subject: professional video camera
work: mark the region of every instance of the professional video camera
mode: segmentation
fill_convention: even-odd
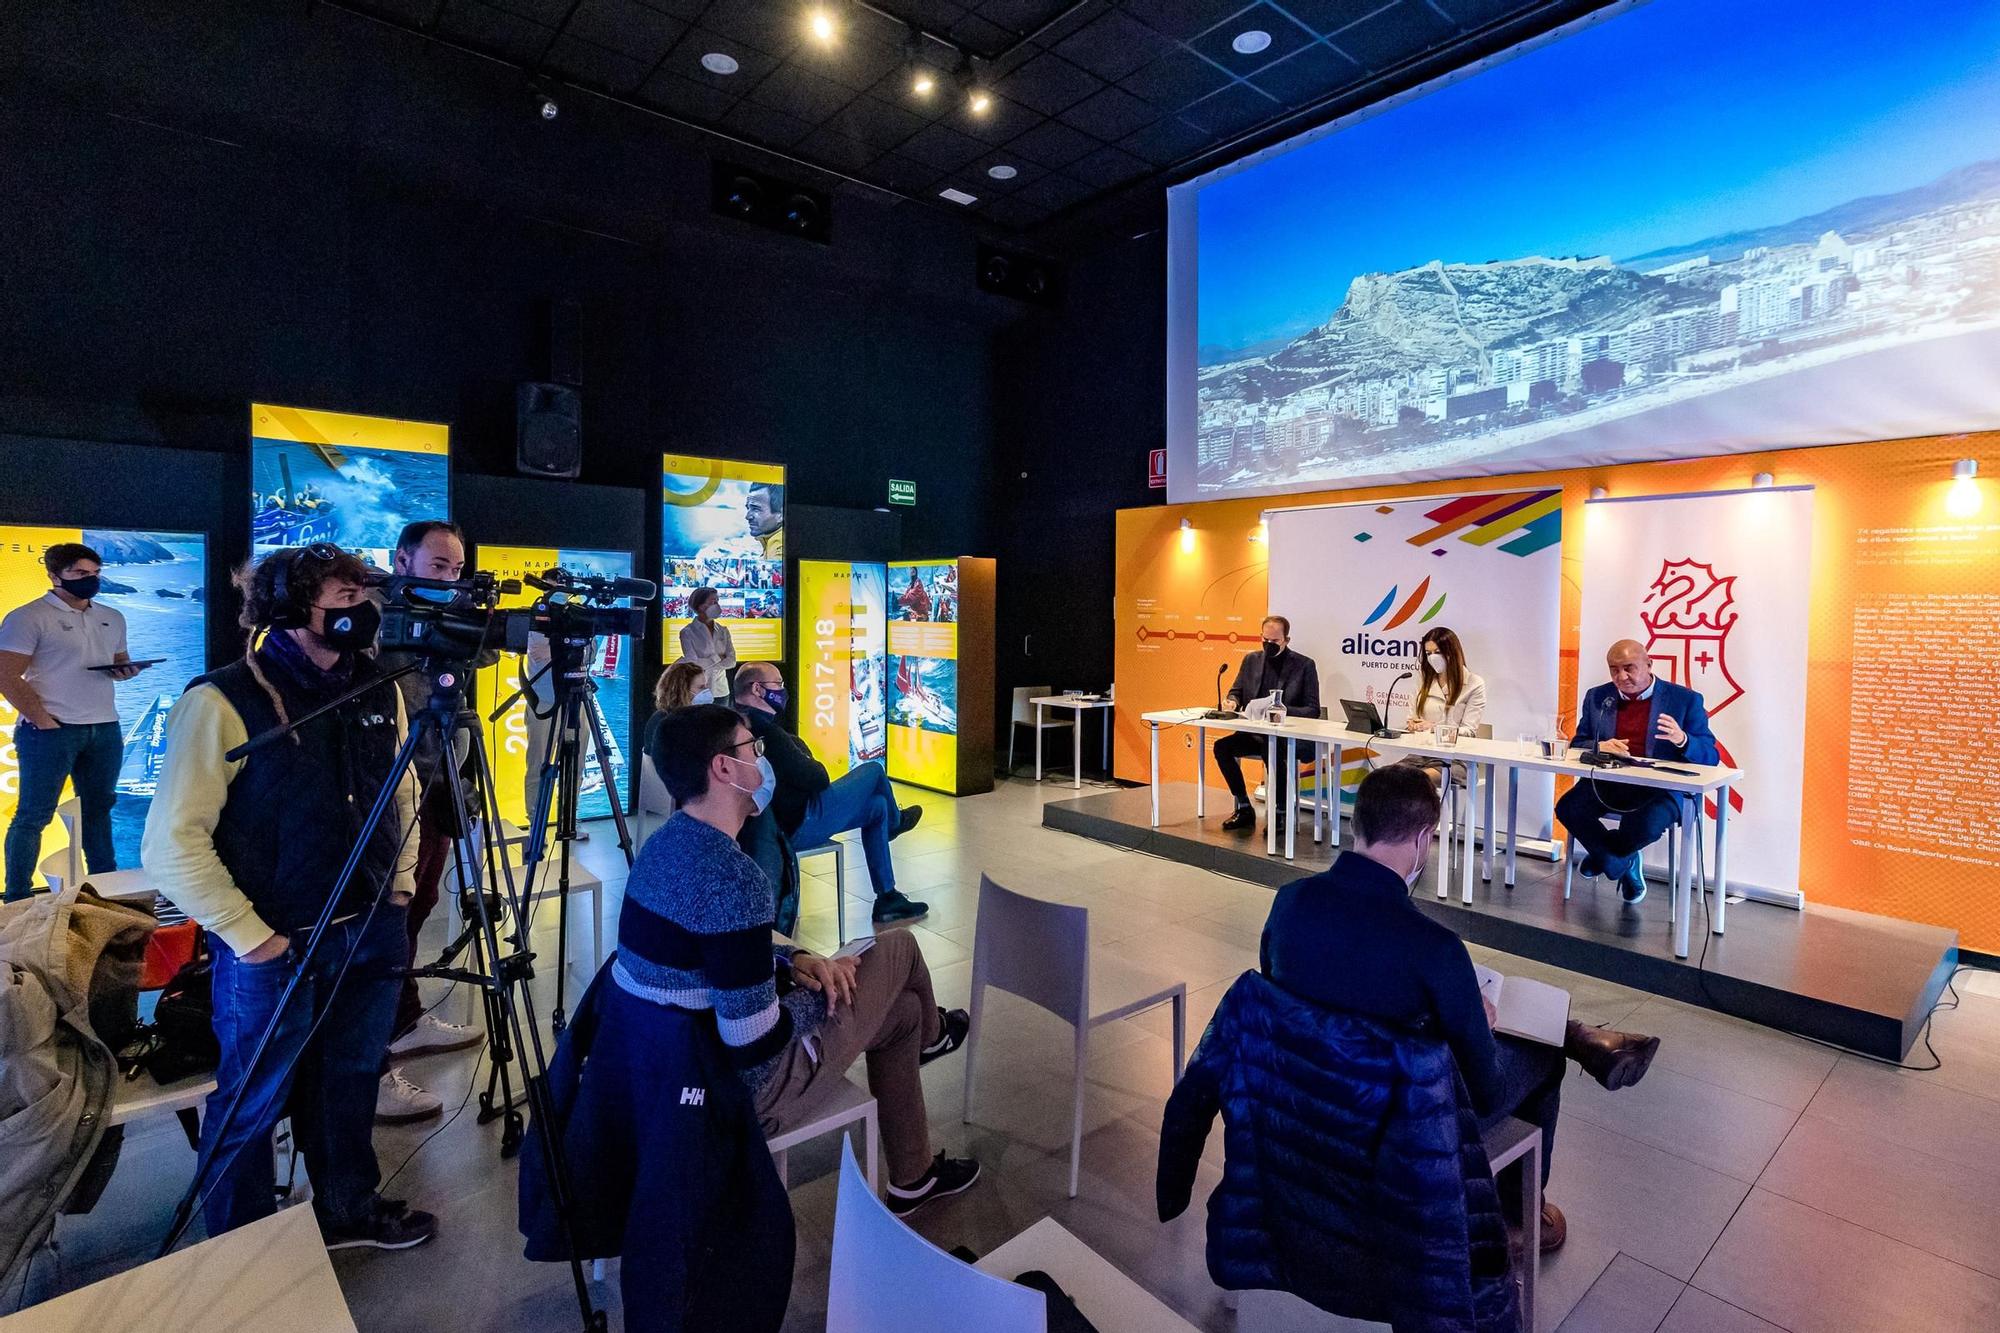
[[[456,580],[430,579],[407,575],[371,574],[368,584],[381,590],[384,603],[379,643],[384,652],[408,652],[434,658],[468,661],[489,650],[525,653],[530,634],[541,633],[555,643],[625,635],[642,638],[651,615],[643,606],[618,607],[611,604],[621,597],[644,603],[654,597],[657,587],[646,580],[580,575],[553,568],[542,576],[527,576],[525,583],[543,594],[530,607],[499,608],[501,596],[521,592],[524,581],[500,578],[482,570]]]

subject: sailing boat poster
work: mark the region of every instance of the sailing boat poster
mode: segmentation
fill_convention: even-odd
[[[251,506],[254,555],[326,541],[345,548],[386,569],[397,536],[408,521],[449,518],[448,426],[256,403],[251,404]]]
[[[55,542],[80,542],[98,552],[103,566],[99,600],[125,616],[130,657],[136,660],[159,658],[163,661],[114,686],[124,747],[112,816],[114,849],[121,868],[139,865],[141,836],[163,758],[167,715],[189,681],[205,670],[206,568],[205,536],[192,533],[0,525],[0,610],[10,610],[47,594],[51,587],[42,563],[42,551]],[[19,774],[13,738],[19,715],[10,703],[0,702],[0,825],[11,821],[17,803]],[[43,858],[68,845],[64,825],[58,818],[43,832]],[[64,801],[75,793],[66,787]]]
[[[517,697],[497,721],[486,721],[496,706],[518,691],[528,659],[508,654],[497,665],[477,672],[476,689],[487,751],[502,818],[523,828],[528,823],[529,796],[542,756],[529,754],[527,704]],[[632,655],[635,646],[627,636],[594,639],[588,672],[605,725],[613,777],[608,789],[589,736],[585,735],[578,815],[582,820],[610,816],[612,793],[627,791],[627,748],[632,739]],[[636,563],[632,552],[480,545],[474,550],[476,567],[504,579],[523,579],[558,567],[576,576],[631,577]],[[521,593],[502,597],[503,607],[528,606],[541,594],[526,586]],[[630,599],[620,598],[617,606],[630,606]]]

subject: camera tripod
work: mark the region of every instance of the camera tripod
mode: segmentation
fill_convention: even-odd
[[[228,753],[232,760],[275,741],[400,677],[422,669],[431,686],[429,701],[415,717],[312,929],[303,953],[253,1051],[242,1080],[209,1144],[225,1144],[256,1070],[264,1063],[280,1021],[325,939],[336,910],[426,739],[438,739],[440,771],[428,776],[445,780],[453,817],[453,862],[468,924],[435,964],[407,973],[464,982],[481,990],[488,1027],[488,1040],[508,1122],[502,1152],[518,1147],[523,1126],[506,1071],[520,1052],[527,1058],[525,1097],[547,1166],[550,1190],[564,1236],[576,1299],[586,1333],[599,1333],[607,1327],[606,1313],[595,1308],[582,1260],[576,1256],[574,1216],[575,1199],[546,1084],[547,1061],[531,993],[534,955],[529,946],[529,882],[518,892],[504,851],[488,836],[482,849],[478,830],[499,828],[497,799],[479,732],[478,717],[464,708],[466,681],[472,669],[469,655],[462,659],[427,658],[376,676],[286,726],[270,730]],[[159,1254],[170,1252],[239,1150],[269,1151],[245,1139],[220,1163],[212,1152],[202,1155]],[[480,791],[482,823],[475,823],[456,773],[457,740],[467,735]],[[370,921],[387,896],[392,876],[386,872],[373,888],[367,911]],[[327,999],[344,983],[360,937],[357,933]],[[469,970],[451,966],[468,945],[474,955]],[[502,909],[513,922],[513,930],[502,935]],[[291,1058],[295,1064],[311,1035]]]

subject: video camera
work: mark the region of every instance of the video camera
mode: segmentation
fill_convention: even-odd
[[[554,643],[620,636],[643,637],[650,616],[643,604],[623,608],[612,604],[620,597],[643,603],[656,595],[656,585],[644,580],[573,574],[559,568],[523,580],[503,579],[481,570],[454,581],[388,574],[371,575],[367,585],[381,590],[384,605],[378,646],[384,652],[407,652],[433,658],[467,662],[490,650],[525,653],[530,634],[541,633]],[[499,608],[500,597],[521,592],[525,582],[542,593],[531,607]]]

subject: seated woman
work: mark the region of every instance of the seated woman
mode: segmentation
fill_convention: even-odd
[[[664,714],[697,702],[713,702],[707,694],[707,671],[699,664],[686,658],[665,667],[656,683],[654,691],[655,713],[649,718],[642,734],[639,782],[639,813],[644,816],[670,816],[674,810],[674,802],[661,781],[651,756],[655,729]]]
[[[1453,631],[1442,626],[1431,629],[1423,638],[1419,688],[1412,703],[1407,729],[1413,732],[1431,731],[1441,724],[1455,725],[1462,733],[1473,732],[1482,724],[1486,707],[1486,687],[1482,677],[1468,670],[1461,642]]]
[[[846,1070],[864,1053],[889,1171],[888,1205],[899,1215],[970,1187],[980,1175],[977,1162],[932,1153],[919,1066],[960,1048],[970,1027],[967,1012],[938,1007],[920,948],[908,931],[887,931],[859,958],[825,959],[773,940],[773,890],[763,871],[736,844],[743,822],[762,811],[774,784],[758,743],[735,712],[713,705],[695,705],[660,715],[652,754],[678,812],[646,843],[628,878],[612,975],[624,992],[660,1004],[715,1011],[719,1032],[751,1094],[767,1135],[811,1121],[844,1083]]]

